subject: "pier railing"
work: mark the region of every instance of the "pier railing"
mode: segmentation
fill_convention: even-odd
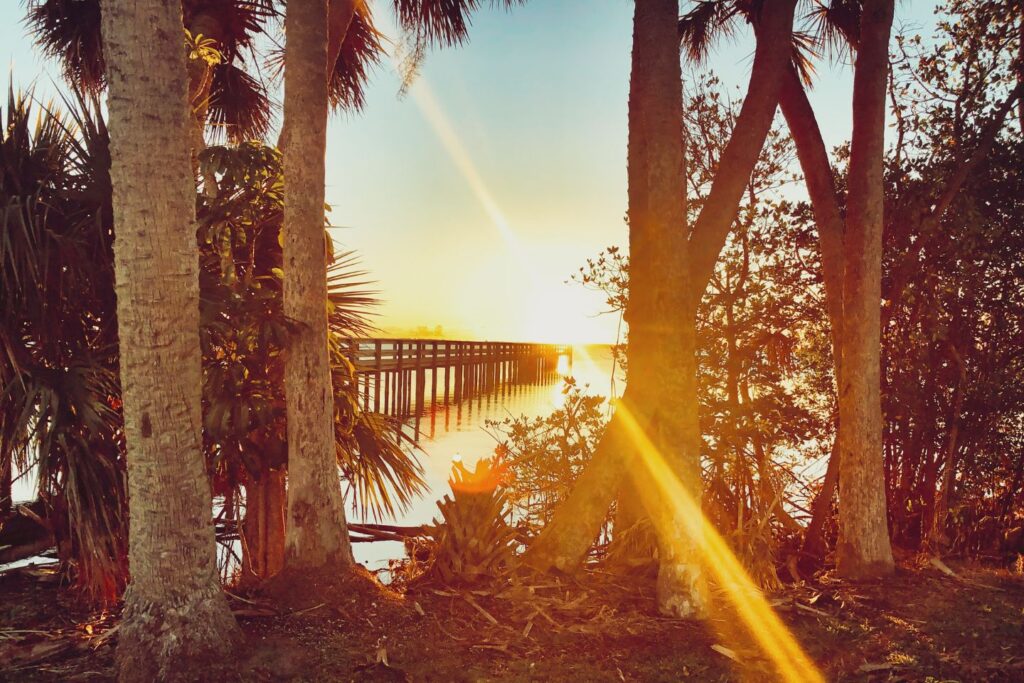
[[[423,413],[427,400],[429,372],[429,401],[458,402],[504,384],[533,383],[556,372],[559,357],[565,355],[571,360],[572,348],[566,345],[507,342],[377,338],[348,340],[347,356],[357,371],[364,408],[392,415],[403,416]]]

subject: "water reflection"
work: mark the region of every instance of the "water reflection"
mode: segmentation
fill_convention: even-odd
[[[536,383],[505,383],[496,385],[489,391],[465,400],[445,404],[441,388],[425,406],[423,414],[410,416],[403,424],[406,435],[416,435],[416,445],[429,491],[394,522],[401,525],[416,525],[428,523],[438,514],[435,501],[448,491],[447,481],[452,463],[456,456],[471,470],[478,459],[492,456],[497,440],[485,428],[485,422],[524,415],[532,417],[550,414],[564,405],[563,378],[571,375],[580,387],[588,387],[588,393],[609,397],[611,387],[612,357],[608,346],[575,346],[570,353],[559,356],[552,372]],[[401,543],[386,541],[355,544],[356,558],[372,569],[382,567],[388,559],[400,557],[404,551]]]

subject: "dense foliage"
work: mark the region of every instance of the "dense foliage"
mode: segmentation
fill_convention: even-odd
[[[24,472],[38,467],[38,492],[65,564],[79,586],[96,599],[115,595],[127,577],[123,439],[119,406],[117,342],[111,242],[113,237],[106,131],[96,105],[80,100],[63,115],[54,108],[42,109],[34,127],[29,99],[10,95],[2,147],[4,221],[0,254],[2,258],[0,404],[3,415],[0,466]],[[215,492],[237,502],[234,492],[247,481],[286,464],[282,353],[293,325],[281,312],[280,227],[283,200],[279,152],[254,142],[235,147],[211,147],[201,155],[203,173],[197,203],[201,304],[201,339],[204,363],[204,442]],[[329,297],[338,460],[350,490],[349,501],[365,514],[384,516],[398,513],[423,486],[418,462],[398,441],[397,430],[383,418],[360,409],[353,368],[345,356],[347,337],[367,331],[373,298],[351,254],[342,254],[332,264]],[[325,232],[325,250],[333,249]]]

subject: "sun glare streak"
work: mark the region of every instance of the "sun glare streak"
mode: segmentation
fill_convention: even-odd
[[[426,81],[421,77],[411,89],[412,97],[442,144],[449,157],[464,178],[483,209],[508,245],[516,249],[521,249],[520,241],[501,210],[454,129]]]
[[[770,606],[719,533],[705,517],[699,507],[625,405],[618,404],[616,412],[626,432],[636,445],[641,464],[648,469],[652,479],[660,489],[664,500],[678,508],[676,517],[685,520],[687,534],[698,541],[705,565],[710,571],[738,614],[744,626],[766,656],[775,666],[782,680],[792,683],[824,683],[823,676]]]

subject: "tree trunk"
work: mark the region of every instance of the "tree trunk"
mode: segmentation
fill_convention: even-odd
[[[290,0],[286,15],[286,55],[284,109],[285,125],[303,133],[287,135],[282,152],[285,184],[283,233],[284,285],[284,314],[300,324],[287,349],[285,379],[288,432],[288,519],[286,535],[286,567],[290,569],[334,569],[354,564],[343,507],[334,433],[333,391],[329,367],[326,274],[327,260],[324,221],[325,156],[328,107],[327,80],[327,0]]]
[[[827,151],[815,116],[796,70],[791,66],[785,75],[780,94],[780,107],[791,133],[804,177],[818,231],[823,283],[830,326],[834,374],[837,395],[842,382],[843,277],[845,266],[843,255],[844,224],[838,202],[833,174]],[[838,483],[841,452],[839,445],[839,424],[821,490],[812,505],[812,516],[807,528],[802,546],[802,554],[814,564],[821,563],[825,554],[824,529],[825,523],[832,512],[832,503]]]
[[[695,311],[735,216],[735,211],[769,128],[776,108],[781,72],[788,58],[794,0],[767,2],[762,14],[750,83],[733,136],[721,158],[720,170],[687,245],[684,198],[669,199],[672,186],[681,195],[686,188],[677,174],[682,172],[681,124],[668,120],[682,108],[678,102],[681,83],[678,64],[677,1],[637,0],[634,40],[643,35],[654,44],[634,47],[630,108],[630,230],[631,266],[630,305],[639,288],[641,300],[629,313],[631,329],[627,352],[630,376],[622,401],[595,453],[570,494],[526,553],[526,562],[538,569],[574,570],[584,558],[600,528],[624,472],[641,476],[636,485],[646,493],[658,483],[645,476],[636,457],[635,433],[627,425],[638,425],[699,505],[699,451],[701,442],[697,414],[695,342],[696,326]],[[678,545],[664,553],[659,574],[659,608],[677,614],[700,612],[699,570],[692,564],[693,536],[681,536]],[[679,531],[683,520],[672,515],[681,508],[651,496],[651,516],[663,544],[672,542],[665,533],[672,525]],[[670,292],[658,307],[658,296],[666,289],[660,277],[685,288],[682,293]],[[667,29],[656,23],[663,21],[672,25],[673,55],[669,60]],[[636,68],[638,58],[658,60],[641,74]],[[664,88],[670,80],[678,90],[652,94],[651,87]],[[664,221],[681,211],[677,224],[667,226]],[[639,372],[633,367],[633,356],[643,358]],[[648,409],[651,402],[662,402],[661,408]],[[647,329],[636,339],[637,325]],[[633,129],[641,123],[651,129]]]
[[[651,474],[651,459],[663,459],[698,509],[701,492],[700,453],[701,438],[697,413],[695,330],[687,244],[685,166],[681,92],[682,86],[677,34],[678,0],[638,0],[635,9],[629,105],[628,163],[630,256],[630,294],[624,315],[631,328],[627,351],[628,387],[618,409],[650,439],[650,449],[632,433],[623,444],[633,454],[632,479],[653,523],[659,550],[657,601],[660,612],[680,617],[703,616],[707,599],[702,576],[699,539],[676,500],[670,500]]]
[[[848,206],[845,229],[845,268],[843,286],[842,386],[839,395],[840,422],[839,427],[841,460],[839,469],[840,537],[837,549],[837,570],[846,578],[867,578],[890,574],[894,569],[887,520],[883,458],[880,383],[880,323],[882,234],[884,207],[883,167],[888,46],[893,13],[893,0],[875,0],[864,3],[854,79],[853,122],[849,176]]]
[[[240,582],[243,586],[254,586],[279,573],[284,565],[285,545],[286,476],[284,470],[266,470],[258,480],[250,480],[246,485],[245,516],[242,526],[242,564]]]
[[[949,544],[949,539],[946,533],[946,523],[957,463],[956,455],[959,447],[959,437],[961,418],[966,387],[966,369],[961,356],[955,347],[950,344],[950,352],[958,371],[957,379],[951,411],[950,426],[943,468],[941,487],[935,493],[935,499],[928,534],[928,547],[935,551],[945,550]]]
[[[211,492],[201,448],[201,366],[194,184],[187,145],[189,118],[181,4],[176,0],[150,1],[110,0],[104,4],[102,23],[109,82],[108,96],[113,204],[117,231],[114,243],[121,378],[126,441],[130,521],[129,557],[131,572],[119,634],[118,665],[122,681],[195,680],[210,673],[209,665],[227,661],[239,633],[219,585],[211,513]]]
[[[825,557],[826,551],[824,532],[825,524],[831,515],[834,495],[838,485],[840,458],[838,435],[833,443],[821,489],[812,504],[811,519],[806,530],[801,550],[802,556],[806,558],[807,564],[804,568],[812,569],[821,564]]]

